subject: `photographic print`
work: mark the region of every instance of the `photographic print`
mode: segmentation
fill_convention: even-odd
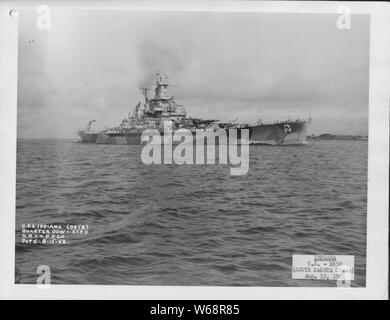
[[[335,11],[209,10],[101,9],[38,5],[9,11],[10,19],[18,20],[17,61],[17,98],[14,284],[212,287],[342,287],[363,288],[367,287],[368,245],[369,146],[371,126],[372,19],[369,13],[353,13],[348,5],[335,6]]]

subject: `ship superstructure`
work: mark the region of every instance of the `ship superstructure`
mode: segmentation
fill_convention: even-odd
[[[172,130],[183,128],[189,129],[195,133],[196,129],[210,129],[214,130],[221,129],[249,129],[250,144],[271,144],[275,145],[284,144],[299,144],[306,143],[306,132],[308,121],[300,120],[288,120],[270,124],[261,124],[255,125],[241,124],[236,121],[232,122],[220,122],[219,120],[211,119],[207,120],[188,117],[184,106],[177,103],[174,97],[168,94],[168,88],[169,84],[167,75],[157,74],[154,91],[154,95],[151,99],[148,96],[149,87],[140,88],[143,95],[143,100],[138,102],[133,111],[129,113],[127,118],[123,119],[120,125],[116,127],[104,130],[98,133],[90,131],[90,126],[94,121],[90,122],[87,130],[78,132],[81,138],[81,142],[85,142],[103,144],[141,144],[141,135],[145,129],[157,129],[163,134],[164,126],[164,122],[168,120],[172,121]]]

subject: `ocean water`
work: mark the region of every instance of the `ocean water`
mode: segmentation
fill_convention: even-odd
[[[293,280],[291,274],[292,254],[334,254],[355,256],[355,279],[352,286],[365,286],[367,174],[368,141],[312,141],[306,146],[251,146],[249,173],[243,176],[230,176],[228,165],[144,165],[140,158],[141,146],[99,145],[77,143],[66,140],[27,140],[18,140],[17,154],[16,213],[16,258],[15,279],[16,283],[36,283],[38,265],[50,266],[52,284],[176,285],[275,286],[336,286],[335,281],[311,280]],[[88,224],[88,235],[74,236],[64,245],[37,245],[21,243],[21,227],[22,223],[67,224]]]

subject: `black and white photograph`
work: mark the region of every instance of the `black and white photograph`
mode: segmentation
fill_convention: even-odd
[[[119,286],[232,287],[368,288],[368,230],[369,162],[376,159],[371,147],[372,83],[372,66],[373,18],[369,12],[354,12],[349,5],[332,4],[330,10],[173,10],[145,9],[129,10],[53,5],[48,2],[9,11],[9,18],[18,22],[16,86],[16,111],[13,285],[106,285]],[[383,202],[377,204],[378,212],[387,211]],[[388,147],[388,130],[376,135],[383,135]],[[388,71],[390,63],[388,58],[381,66]]]

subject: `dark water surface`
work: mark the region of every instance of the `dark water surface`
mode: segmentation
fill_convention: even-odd
[[[144,165],[140,159],[141,146],[97,145],[76,143],[62,140],[19,140],[17,153],[16,246],[16,283],[36,283],[36,267],[43,264],[51,267],[52,283],[72,284],[204,285],[265,286],[336,286],[335,281],[308,280],[291,280],[292,254],[334,254],[355,256],[355,279],[352,286],[365,286],[367,171],[367,141],[311,141],[307,146],[250,146],[250,170],[246,176],[231,176],[227,165]],[[67,245],[21,245],[21,223],[89,224],[89,235],[74,238]]]

